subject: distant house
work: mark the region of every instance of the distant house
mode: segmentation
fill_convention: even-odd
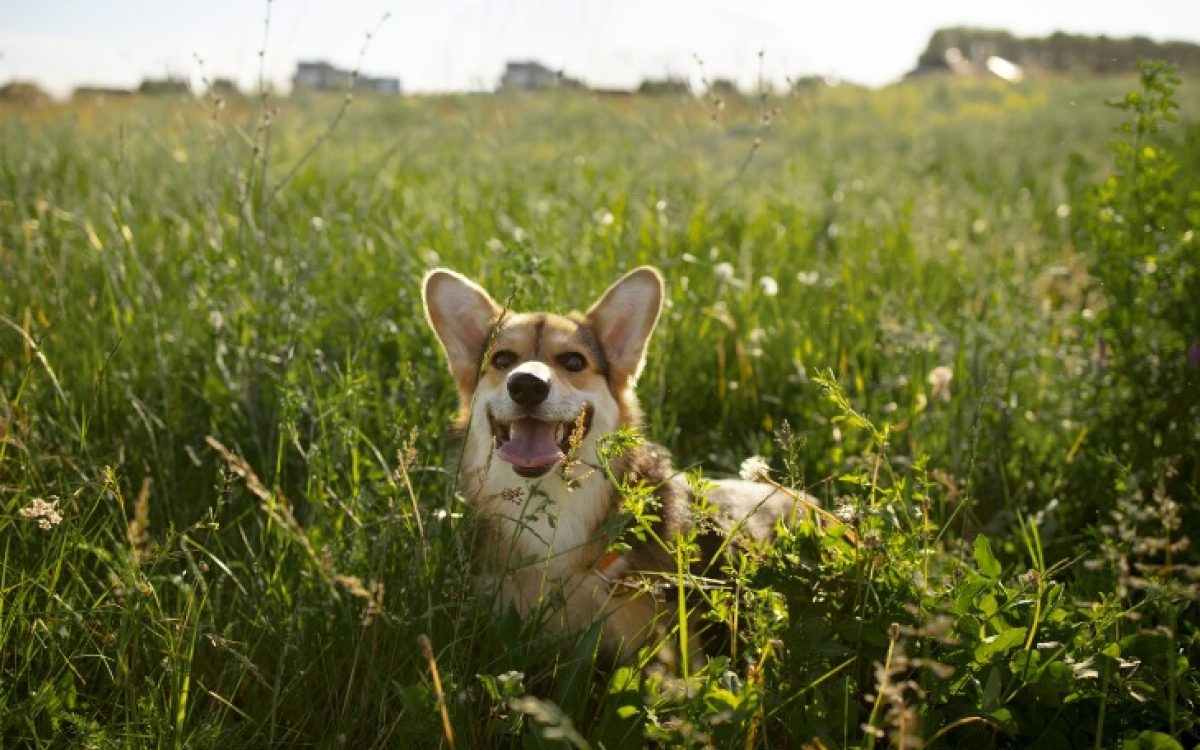
[[[561,73],[553,71],[536,61],[507,62],[505,71],[501,79],[501,87],[506,89],[533,90],[552,88],[559,85],[563,77]]]
[[[325,61],[300,61],[292,80],[293,90],[327,91],[342,90],[350,87],[352,83],[355,89],[384,94],[401,94],[400,79],[393,77],[377,77],[361,75],[355,77],[352,72],[336,67]]]
[[[393,77],[383,77],[361,76],[356,80],[356,88],[361,89],[368,90],[376,93],[385,94],[397,95],[401,93],[400,79]]]
[[[349,85],[352,75],[349,71],[342,70],[324,61],[302,61],[297,64],[297,69],[292,81],[293,90],[305,90],[325,91],[344,88]]]

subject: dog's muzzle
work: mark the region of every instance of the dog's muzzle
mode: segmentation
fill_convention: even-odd
[[[563,458],[572,454],[590,430],[595,411],[589,406],[582,409],[575,419],[568,421],[546,420],[526,416],[505,423],[489,413],[489,419],[497,457],[512,465],[514,472],[523,477],[532,478],[545,475]]]

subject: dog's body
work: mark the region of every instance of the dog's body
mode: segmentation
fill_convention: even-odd
[[[698,523],[688,482],[673,470],[665,450],[642,442],[602,467],[598,447],[603,436],[640,425],[641,415],[634,392],[647,341],[655,326],[662,305],[663,283],[658,271],[644,266],[621,278],[585,315],[511,314],[497,306],[482,288],[456,273],[438,269],[425,276],[424,299],[428,319],[443,345],[459,390],[460,411],[457,425],[463,435],[459,483],[481,526],[479,571],[498,588],[501,607],[513,607],[526,619],[545,615],[545,625],[560,633],[576,632],[602,620],[601,646],[608,655],[625,661],[643,645],[656,642],[661,661],[673,662],[671,643],[661,637],[670,629],[675,612],[650,590],[622,584],[675,573],[676,561],[655,541],[636,543],[620,558],[606,552],[614,519],[621,510],[621,498],[609,475],[626,485],[652,488],[660,505],[655,535],[668,542],[687,533]],[[777,521],[793,513],[795,501],[772,485],[726,479],[705,495],[716,512],[699,537],[705,557],[726,546],[720,536],[736,531],[758,539],[770,537]]]

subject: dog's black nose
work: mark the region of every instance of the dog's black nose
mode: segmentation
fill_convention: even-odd
[[[507,381],[507,387],[510,397],[518,404],[527,408],[535,407],[545,401],[549,394],[550,386],[548,382],[528,372],[518,372],[512,374]]]

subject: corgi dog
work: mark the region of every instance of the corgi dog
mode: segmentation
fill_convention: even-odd
[[[502,308],[478,284],[448,269],[435,269],[424,276],[423,299],[427,319],[440,342],[457,388],[460,406],[455,426],[462,438],[458,485],[479,526],[476,551],[479,572],[503,609],[514,608],[521,617],[557,634],[579,633],[600,621],[600,649],[614,661],[629,662],[642,646],[651,646],[658,661],[671,668],[678,657],[672,639],[678,609],[644,582],[679,577],[674,552],[658,541],[634,542],[623,555],[607,552],[623,506],[618,485],[651,490],[659,505],[653,536],[669,545],[695,529],[703,558],[692,566],[707,571],[713,555],[730,548],[729,535],[768,540],[778,523],[795,514],[798,496],[774,485],[742,480],[721,480],[709,485],[702,515],[687,479],[673,469],[666,449],[643,441],[602,465],[600,449],[605,436],[627,428],[642,429],[642,415],[634,390],[664,299],[664,277],[653,267],[639,267],[618,280],[584,314],[516,313]],[[700,653],[699,646],[689,641],[689,652]]]

